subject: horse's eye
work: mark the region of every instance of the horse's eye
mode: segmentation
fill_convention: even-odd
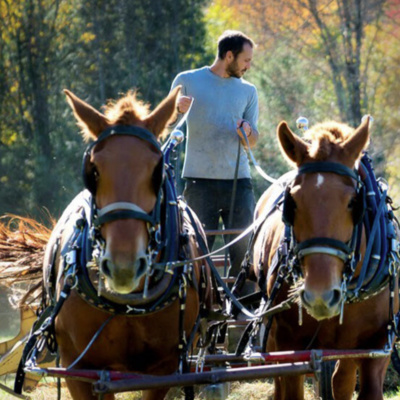
[[[353,210],[356,204],[356,198],[354,197],[352,197],[348,204],[348,208],[349,210]]]

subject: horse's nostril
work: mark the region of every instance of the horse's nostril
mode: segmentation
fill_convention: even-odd
[[[313,306],[318,303],[322,303],[329,307],[335,307],[341,301],[342,297],[342,293],[340,289],[333,289],[323,292],[320,296],[315,296],[312,292],[305,290],[301,291],[300,294],[301,299],[304,305],[309,306]]]
[[[111,271],[108,264],[109,262],[109,260],[105,258],[104,257],[101,261],[101,263],[100,268],[103,274],[109,277],[111,277]]]
[[[147,269],[147,258],[145,257],[140,257],[137,261],[137,276],[139,277],[145,273]]]
[[[329,301],[329,306],[334,306],[340,302],[342,297],[342,293],[340,289],[334,289],[332,292],[332,296],[330,302]]]

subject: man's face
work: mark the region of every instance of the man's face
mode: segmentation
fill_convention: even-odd
[[[242,50],[228,65],[226,69],[228,76],[237,78],[241,78],[248,69],[250,69],[253,55],[253,48],[247,43],[245,43]]]

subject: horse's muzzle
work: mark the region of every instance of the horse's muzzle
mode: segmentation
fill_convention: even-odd
[[[340,307],[342,299],[342,291],[339,286],[322,292],[316,292],[303,288],[300,292],[300,296],[302,303],[305,307],[309,314],[316,319],[319,320],[330,318],[335,316],[340,313]]]
[[[127,294],[139,289],[148,266],[148,258],[144,255],[138,256],[134,262],[114,262],[109,253],[105,253],[100,262],[100,269],[105,277],[110,289],[120,294]]]

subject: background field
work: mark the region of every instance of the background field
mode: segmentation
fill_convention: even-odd
[[[233,382],[231,385],[231,390],[229,395],[226,400],[273,400],[273,385],[267,381],[256,381],[254,382]],[[55,388],[45,387],[43,383],[32,395],[32,400],[57,400],[57,392]],[[140,391],[135,393],[121,394],[116,396],[117,400],[139,400],[141,397]],[[385,393],[385,400],[400,400],[400,390],[390,390]],[[167,400],[174,400],[183,399],[184,397],[181,393],[180,389],[171,389],[169,394]],[[319,400],[313,394],[311,381],[306,387],[306,400]],[[204,392],[202,387],[196,387],[196,400],[201,400],[205,399]],[[15,398],[10,395],[4,394],[0,391],[0,400],[14,400]],[[71,399],[66,389],[62,388],[62,399],[67,400]],[[356,399],[357,394],[355,394],[352,399]]]
[[[257,86],[260,103],[259,129],[260,139],[254,153],[262,168],[274,178],[290,169],[280,154],[275,136],[277,124],[285,119],[295,131],[295,121],[301,115],[309,118],[311,125],[331,118],[357,127],[363,114],[371,114],[375,120],[371,133],[370,153],[373,157],[377,174],[386,178],[392,186],[391,194],[397,204],[400,199],[399,134],[400,113],[398,104],[400,56],[400,0],[305,0],[91,0],[0,0],[0,214],[15,213],[43,219],[44,209],[57,219],[65,207],[83,187],[80,166],[84,145],[62,89],[68,88],[97,108],[128,90],[137,89],[139,97],[154,107],[168,92],[174,76],[184,70],[211,64],[215,56],[217,39],[224,29],[240,29],[252,37],[257,44],[252,67],[245,78]],[[256,198],[268,187],[268,183],[254,173]],[[178,179],[183,153],[183,145],[177,164]]]

